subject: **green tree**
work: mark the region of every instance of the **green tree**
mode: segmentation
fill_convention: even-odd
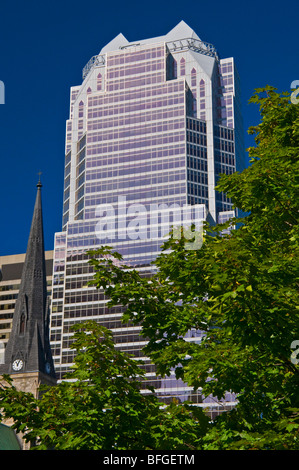
[[[163,251],[156,261],[158,272],[150,279],[144,278],[135,270],[120,265],[121,257],[108,247],[91,253],[96,273],[93,284],[104,290],[111,300],[110,305],[122,304],[126,309],[123,319],[142,325],[142,335],[150,339],[144,351],[156,365],[158,374],[169,374],[173,367],[177,376],[196,389],[201,387],[204,396],[212,395],[221,399],[227,390],[237,394],[238,404],[234,410],[223,414],[210,425],[204,438],[204,449],[299,449],[299,367],[291,358],[291,343],[299,338],[298,275],[298,204],[299,106],[291,103],[288,93],[278,94],[275,88],[268,86],[257,90],[250,102],[260,105],[261,123],[248,131],[255,136],[255,146],[249,149],[250,165],[244,172],[221,177],[217,189],[231,197],[234,205],[246,214],[242,219],[233,219],[228,223],[212,227],[206,224],[203,246],[198,250],[186,250],[184,237],[179,240],[172,237],[163,245]],[[191,327],[203,331],[203,339],[199,345],[183,339]],[[232,229],[229,234],[222,233],[229,225]]]
[[[142,370],[135,361],[116,349],[110,332],[97,324],[90,322],[76,326],[73,346],[76,352],[75,365],[67,380],[42,393],[41,398],[36,401],[32,395],[17,391],[7,376],[8,386],[0,389],[0,407],[3,418],[13,417],[15,429],[26,433],[26,438],[40,449],[52,448],[59,449],[299,449],[299,367],[295,360],[291,360],[291,342],[299,340],[298,303],[298,186],[299,106],[290,103],[288,94],[278,94],[273,87],[257,90],[251,101],[260,105],[262,122],[248,131],[255,135],[256,146],[249,149],[252,164],[244,172],[222,177],[218,185],[247,216],[213,227],[206,224],[203,246],[198,250],[186,250],[185,239],[169,238],[156,262],[158,272],[150,279],[143,277],[135,270],[123,265],[121,256],[108,247],[89,253],[96,272],[93,283],[110,297],[110,305],[123,305],[126,309],[122,320],[142,324],[142,335],[149,339],[145,352],[156,364],[158,374],[166,375],[174,368],[177,376],[196,389],[200,387],[204,396],[212,395],[220,400],[228,390],[237,394],[238,404],[234,410],[223,414],[210,424],[200,409],[190,405],[173,404],[163,410],[155,396],[140,393]],[[200,344],[188,342],[184,337],[191,328],[200,329],[204,335]],[[222,230],[235,223],[238,227],[225,234]]]
[[[163,409],[154,394],[145,395],[141,393],[141,379],[143,374],[136,360],[132,359],[115,348],[111,332],[95,322],[89,321],[75,326],[74,342],[72,347],[76,352],[75,362],[71,372],[67,374],[66,380],[48,389],[41,389],[41,396],[36,400],[32,394],[19,391],[14,387],[11,378],[6,375],[7,385],[0,386],[0,406],[2,418],[13,418],[15,431],[25,433],[25,440],[31,443],[34,449],[76,450],[83,449],[91,450],[104,449],[108,450],[153,449],[191,449],[200,448],[200,442],[207,425],[207,419],[199,409],[173,404]]]

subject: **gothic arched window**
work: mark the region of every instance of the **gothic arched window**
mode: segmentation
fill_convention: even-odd
[[[182,75],[180,76],[185,75],[185,59],[183,58],[181,58],[180,63],[180,75]]]
[[[191,86],[194,87],[196,86],[196,70],[193,68],[191,72]]]
[[[205,97],[205,82],[202,78],[200,81],[200,97]]]
[[[97,77],[97,89],[98,91],[102,90],[102,76],[100,72]]]
[[[83,101],[80,101],[79,106],[79,112],[78,117],[81,118],[83,117],[84,113],[84,105]]]

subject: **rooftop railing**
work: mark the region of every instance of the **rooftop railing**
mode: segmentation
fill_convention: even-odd
[[[183,39],[172,41],[166,43],[169,50],[173,52],[177,52],[181,50],[191,49],[202,54],[213,57],[218,61],[219,59],[215,46],[209,43],[199,40],[191,38],[187,38]]]
[[[104,65],[105,63],[105,55],[95,55],[90,59],[83,69],[82,74],[83,80],[84,80],[91,70],[94,67],[98,65]]]
[[[174,52],[190,49],[200,53],[208,56],[213,57],[218,61],[219,59],[216,49],[212,44],[206,42],[191,38],[182,39],[166,42],[169,51]],[[88,62],[83,69],[82,74],[84,80],[93,68],[98,65],[105,65],[105,55],[95,55]],[[119,47],[123,49],[131,45]]]

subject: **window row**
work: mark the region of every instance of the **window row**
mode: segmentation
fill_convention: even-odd
[[[171,157],[176,156],[177,160],[179,155],[185,156],[185,148],[184,144],[176,144],[157,148],[152,148],[143,150],[141,149],[134,151],[125,152],[121,154],[116,153],[111,155],[106,155],[93,157],[89,157],[87,163],[87,168],[99,167],[103,167],[108,166],[117,165],[121,168],[121,165],[130,163],[131,164],[136,161],[149,160],[154,161],[166,157]],[[86,192],[94,192],[93,185],[98,183],[86,183]]]
[[[187,130],[187,141],[194,144],[201,145],[206,147],[207,143],[207,138],[205,134],[195,132]]]
[[[156,138],[156,136],[151,136],[147,138],[133,139],[126,141],[117,142],[113,141],[111,143],[91,145],[87,152],[88,155],[93,155],[105,153],[112,153],[125,150],[137,149],[138,148],[156,146],[173,143],[181,142],[185,141],[185,132],[173,132]],[[196,143],[205,142],[205,139],[201,137],[196,137]]]
[[[165,81],[165,72],[156,72],[149,76],[145,76],[141,78],[121,79],[112,83],[111,82],[107,84],[107,91],[110,92],[116,91],[129,88],[146,86],[161,83]]]
[[[88,110],[88,119],[110,116],[121,114],[127,114],[136,112],[153,110],[157,108],[163,108],[171,106],[175,106],[179,104],[184,104],[185,100],[185,94],[181,93],[183,94],[172,96],[166,96],[162,98],[158,98],[131,102],[112,105],[104,105],[100,107],[91,109]]]
[[[164,69],[164,61],[158,60],[141,64],[129,65],[124,66],[112,69],[107,68],[107,79],[109,80],[116,79],[120,79],[124,77],[132,75],[147,74],[160,70]]]
[[[110,130],[102,131],[101,132],[97,131],[89,132],[87,140],[88,143],[99,142],[107,140],[128,138],[130,137],[134,137],[146,134],[152,134],[156,133],[167,132],[173,130],[183,129],[185,126],[185,122],[181,119],[163,122],[153,123],[145,125],[139,125],[138,127],[126,128],[122,129],[116,128]]]
[[[159,171],[178,168],[185,166],[185,158],[163,158],[161,162],[161,159],[152,160],[141,162],[134,164],[129,164],[129,163],[125,166],[103,168],[88,170],[92,172],[100,172],[96,177],[94,173],[95,178],[99,178],[102,180],[109,178],[109,179],[113,178],[114,182],[118,182],[118,178],[122,178],[124,176],[131,177],[135,174],[148,173],[153,173]]]
[[[129,90],[121,92],[116,92],[112,94],[107,94],[93,97],[89,97],[88,102],[88,108],[118,103],[124,101],[131,101],[143,99],[151,99],[156,96],[165,95],[177,94],[179,92],[184,92],[185,87],[183,81],[177,81],[179,82],[164,83],[158,85],[154,87],[135,90]]]
[[[174,118],[185,115],[184,107],[180,106],[178,106],[168,109],[157,109],[153,110],[149,109],[144,112],[127,116],[121,115],[111,118],[107,117],[88,122],[87,126],[87,130],[101,130],[106,128],[128,126],[137,124],[139,125],[145,122],[156,121],[164,120]]]
[[[107,63],[108,67],[117,66],[134,62],[146,61],[146,60],[158,58],[160,57],[163,58],[165,54],[165,47],[163,46],[148,48],[142,51],[140,50],[132,52],[114,53],[109,54],[107,58]]]
[[[188,181],[190,181],[196,183],[208,185],[208,176],[206,172],[204,172],[193,170],[188,170]]]
[[[193,158],[189,156],[187,158],[187,164],[188,168],[189,168],[201,171],[206,172],[208,171],[207,160],[206,160],[199,158]]]

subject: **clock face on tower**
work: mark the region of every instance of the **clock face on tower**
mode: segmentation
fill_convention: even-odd
[[[18,371],[22,369],[24,364],[22,359],[18,359],[14,360],[14,361],[12,365],[13,370]]]

